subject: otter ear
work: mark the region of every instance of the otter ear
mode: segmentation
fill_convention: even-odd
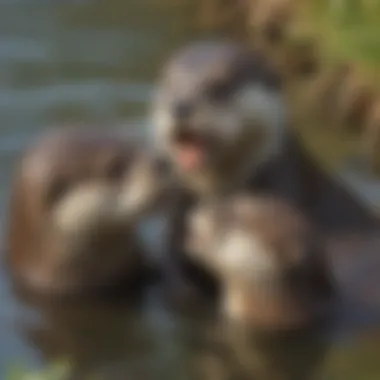
[[[260,84],[264,87],[270,90],[275,91],[281,91],[283,86],[283,80],[280,74],[280,72],[268,58],[266,53],[258,49],[253,49],[249,51],[248,56],[244,58],[240,64],[241,79],[242,83],[250,82]]]

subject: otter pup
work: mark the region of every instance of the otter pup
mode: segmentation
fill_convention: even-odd
[[[94,294],[121,284],[129,284],[132,289],[146,273],[145,259],[134,230],[137,220],[150,210],[161,190],[161,165],[125,137],[111,132],[88,129],[53,131],[44,136],[24,154],[15,172],[12,186],[6,238],[6,262],[16,286],[41,294],[56,296],[74,296]]]
[[[189,232],[187,242],[187,248],[194,258],[210,269],[221,280],[223,311],[228,318],[251,326],[269,328],[298,328],[309,324],[322,310],[328,300],[332,298],[334,288],[326,262],[321,241],[306,218],[289,203],[276,197],[252,196],[245,194],[237,194],[223,200],[198,206],[189,216]]]

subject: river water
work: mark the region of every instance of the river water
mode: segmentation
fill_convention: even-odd
[[[26,144],[45,130],[61,122],[80,121],[123,125],[138,132],[144,130],[147,104],[158,69],[169,53],[179,46],[204,34],[195,24],[196,16],[194,2],[182,0],[161,2],[157,0],[107,0],[91,1],[25,0],[11,1],[1,0],[0,5],[0,152],[1,157],[0,216],[3,225],[7,203],[10,178],[13,166]],[[172,315],[159,305],[159,301],[153,293],[143,313],[130,313],[119,307],[84,306],[80,309],[69,309],[57,306],[53,310],[29,308],[12,295],[5,272],[0,273],[0,378],[12,363],[25,364],[30,368],[40,368],[53,359],[68,359],[79,372],[96,373],[110,379],[224,379],[251,378],[249,366],[263,356],[263,351],[250,349],[239,343],[240,351],[233,349],[238,359],[230,365],[221,343],[216,344],[213,338],[206,338],[214,332],[216,324],[210,324],[208,319],[197,320]],[[287,380],[304,379],[313,374],[319,379],[349,379],[368,380],[380,378],[380,364],[376,356],[380,351],[380,330],[371,323],[377,318],[357,307],[349,310],[348,315],[363,322],[354,332],[343,328],[337,329],[338,333],[325,339],[324,335],[297,338],[296,350],[284,361],[269,360]],[[284,351],[292,351],[290,343]],[[276,350],[284,344],[277,343]]]

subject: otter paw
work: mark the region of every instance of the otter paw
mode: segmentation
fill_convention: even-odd
[[[179,282],[171,282],[166,285],[164,291],[164,298],[169,307],[176,309],[174,310],[190,312],[198,310],[201,305],[205,302],[205,297],[200,290],[196,286],[182,280]]]

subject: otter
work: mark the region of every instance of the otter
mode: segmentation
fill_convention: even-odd
[[[289,330],[261,330],[238,324],[231,324],[228,320],[221,318],[205,326],[200,333],[204,342],[201,349],[194,354],[194,367],[202,379],[251,379],[255,378],[291,380],[298,379],[310,379],[320,367],[330,347],[331,343],[323,337],[325,331],[323,325],[317,325],[312,328]]]
[[[352,70],[348,63],[341,63],[327,70],[321,70],[313,82],[309,97],[310,108],[314,108],[316,116],[324,122],[330,122],[332,121],[335,110],[334,108],[337,102],[339,90],[342,86],[342,84]]]
[[[246,194],[235,194],[224,199],[200,205],[190,213],[188,221],[189,225],[186,245],[190,254],[213,272],[220,279],[222,286],[222,312],[230,319],[249,326],[272,329],[290,329],[308,326],[319,318],[334,294],[334,287],[324,250],[323,240],[304,215],[291,204],[279,198],[267,196],[257,196]]]
[[[77,129],[69,128],[50,132],[44,135],[23,154],[16,168],[11,189],[10,204],[7,223],[5,264],[8,268],[15,287],[43,296],[59,296],[71,298],[109,293],[110,289],[116,290],[121,284],[132,291],[151,272],[135,229],[136,223],[153,208],[161,189],[162,166],[160,162],[129,139],[116,132],[83,128]]]
[[[196,43],[182,49],[172,57],[164,67],[153,102],[154,140],[159,154],[170,162],[178,185],[172,196],[173,203],[169,213],[168,230],[169,235],[168,260],[164,260],[163,269],[168,287],[166,292],[180,302],[184,295],[191,294],[189,298],[202,299],[204,293],[215,295],[217,287],[212,275],[190,261],[188,255],[180,253],[184,237],[184,216],[193,203],[201,198],[212,198],[245,185],[255,172],[268,161],[280,153],[284,136],[285,105],[281,95],[279,78],[262,54],[248,49],[239,43],[220,41],[206,41]],[[190,278],[200,285],[202,291],[200,295],[191,284]]]
[[[196,42],[182,48],[171,57],[163,68],[152,103],[154,143],[159,153],[171,166],[177,185],[171,197],[172,202],[167,220],[168,242],[167,253],[162,266],[169,299],[186,307],[192,303],[185,299],[201,300],[218,294],[218,282],[211,273],[198,265],[190,258],[183,245],[186,234],[185,215],[198,201],[211,200],[243,189],[251,192],[279,195],[293,202],[325,228],[369,228],[373,223],[366,210],[357,203],[348,192],[322,171],[304,147],[295,131],[289,127],[291,122],[282,90],[283,84],[278,72],[263,53],[234,41],[211,40]]]
[[[201,42],[186,48],[173,57],[165,67],[153,108],[153,116],[155,124],[155,136],[158,147],[171,161],[188,188],[205,196],[224,190],[229,186],[235,187],[237,182],[242,182],[247,178],[247,173],[255,169],[279,152],[284,138],[286,107],[280,89],[280,80],[277,74],[261,54],[249,50],[237,43],[209,42]]]

